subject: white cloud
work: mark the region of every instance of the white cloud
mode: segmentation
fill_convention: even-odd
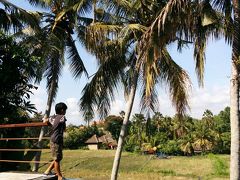
[[[44,113],[44,111],[46,107],[47,98],[47,94],[45,90],[40,86],[36,86],[39,88],[36,90],[34,90],[32,91],[33,95],[31,95],[31,103],[35,104],[35,106],[38,112],[40,112]]]
[[[84,124],[84,122],[80,112],[79,111],[79,107],[77,98],[71,97],[66,99],[66,103],[68,107],[66,115],[68,122],[67,120],[67,124],[73,124],[77,125]]]
[[[119,115],[119,112],[125,109],[124,107],[125,103],[124,100],[117,99],[117,101],[116,99],[113,103],[112,101],[111,111],[110,115],[111,114]]]
[[[203,89],[199,89],[193,90],[193,92],[190,98],[191,115],[194,117],[201,117],[205,110],[207,109],[211,110],[214,114],[217,114],[227,106],[229,106],[230,97],[229,94],[229,87],[225,86],[219,87],[221,86],[214,86],[212,87],[211,87]]]
[[[189,115],[196,118],[201,118],[203,113],[207,109],[212,110],[213,114],[217,114],[227,106],[229,106],[229,87],[225,86],[224,87],[216,86],[212,86],[214,87],[210,87],[202,89],[198,88],[199,89],[192,89],[192,91],[189,95],[189,98],[190,112],[188,112]],[[169,115],[171,116],[175,114],[175,109],[172,105],[169,97],[167,93],[163,97],[163,95],[159,97],[160,107],[159,111],[165,115]]]

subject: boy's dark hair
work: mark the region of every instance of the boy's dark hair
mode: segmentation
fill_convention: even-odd
[[[59,102],[61,103],[57,103],[55,106],[55,110],[56,114],[59,114],[63,111],[61,110],[66,110],[67,109],[67,105],[65,103]]]

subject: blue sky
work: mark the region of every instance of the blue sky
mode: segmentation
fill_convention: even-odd
[[[200,88],[199,89],[195,72],[195,67],[193,57],[193,47],[185,48],[180,54],[176,50],[176,46],[173,45],[168,48],[174,60],[180,65],[189,73],[192,83],[192,89],[189,94],[189,98],[191,110],[187,113],[193,117],[200,118],[205,110],[209,108],[215,115],[229,105],[230,65],[231,67],[231,47],[225,44],[224,39],[216,41],[209,41],[207,46],[206,57],[205,75],[204,84],[205,84],[204,88]],[[66,115],[68,120],[68,124],[84,124],[83,119],[79,110],[78,102],[81,96],[81,92],[87,80],[84,76],[80,79],[74,80],[68,70],[68,65],[66,64],[59,83],[59,91],[55,102],[66,102],[69,108]],[[159,111],[164,115],[174,116],[175,110],[171,105],[168,94],[165,88],[163,86],[159,91],[159,100],[160,104]],[[38,110],[44,112],[47,99],[47,95],[44,80],[39,86],[38,90],[34,91],[34,95],[31,97],[32,103],[35,103]],[[84,48],[77,44],[78,49],[81,56],[90,75],[96,71],[97,65],[95,57],[88,54]],[[123,98],[121,90],[119,91],[114,102],[112,104],[112,109],[111,114],[115,114],[118,115],[121,110],[125,110],[126,104]],[[11,2],[29,10],[34,9],[28,5],[26,1],[20,0],[12,0]],[[133,109],[133,113],[139,113],[139,98],[137,95]],[[96,115],[95,119],[98,119]]]

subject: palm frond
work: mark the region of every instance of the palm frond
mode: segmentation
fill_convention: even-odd
[[[100,61],[102,60],[104,61],[107,57],[112,56],[112,52],[117,51],[121,51],[120,47],[117,40],[117,32],[120,28],[120,26],[116,25],[106,25],[99,23],[95,23],[88,27],[87,27],[85,40],[86,38],[87,40],[87,50],[91,53],[95,55]]]
[[[232,15],[233,9],[231,0],[211,0],[212,3],[214,8],[215,8],[224,14],[223,15],[224,22],[222,23],[224,26],[225,40],[230,44],[232,43],[233,35],[233,20]]]
[[[130,14],[131,14],[131,9],[132,7],[131,2],[130,2],[127,0],[119,0],[121,1],[115,0],[103,0],[98,3],[103,4],[104,4],[104,8],[105,7],[107,12],[112,12],[112,14],[114,14],[119,17],[125,17]]]
[[[231,17],[232,10],[233,6],[232,8],[232,4],[231,0],[211,0],[212,3],[215,8],[223,12],[224,12],[227,17]]]
[[[81,77],[82,73],[86,73],[85,74],[88,78],[88,74],[87,71],[79,54],[74,41],[70,35],[67,40],[67,44],[68,54],[69,54],[68,58],[70,61],[70,69],[72,72],[74,77],[76,78]]]
[[[73,12],[74,11],[79,13],[77,14],[81,16],[90,14],[90,13],[92,9],[92,5],[93,1],[91,0],[79,0],[75,1],[76,0],[72,1],[68,1],[68,6],[72,5]]]
[[[51,94],[51,95],[53,98],[53,100],[56,96],[58,88],[58,84],[59,78],[61,75],[61,71],[63,67],[62,61],[58,60],[61,59],[62,59],[61,54],[57,51],[52,51],[50,56],[49,54],[49,58],[50,57],[46,63],[46,69],[44,73],[44,78],[45,76],[47,80],[47,84],[48,92],[53,94]],[[50,94],[49,96],[50,98]]]
[[[146,93],[146,87],[144,83],[143,85],[141,101],[140,104],[141,102],[141,112],[145,111],[146,114],[149,113],[150,109],[153,113],[154,112],[158,111],[159,103],[158,98],[158,94],[156,88],[156,86],[154,86],[151,88],[151,92],[150,95],[147,96]]]
[[[86,37],[86,27],[90,25],[92,22],[92,18],[79,17],[78,15],[77,20],[77,25],[75,25],[75,31],[77,35],[79,42],[84,46],[82,47],[87,47],[88,43],[88,39]]]
[[[32,5],[36,7],[41,7],[42,8],[49,9],[49,7],[51,7],[52,0],[28,0],[28,2]]]
[[[124,73],[123,70],[126,65],[125,64],[125,60],[124,54],[121,58],[121,56],[117,56],[113,58],[105,60],[100,66],[98,70],[92,79],[91,82],[86,85],[83,90],[82,93],[83,94],[80,100],[80,108],[84,115],[85,113],[93,111],[96,107],[98,114],[99,112],[100,117],[105,117],[108,113],[111,107],[111,100],[114,100],[114,90],[117,90],[118,85],[121,79],[121,75]]]
[[[0,4],[1,3],[4,5],[5,9],[1,9],[0,7],[0,15],[1,19],[0,24],[0,28],[2,28],[7,31],[9,31],[11,26],[12,27],[15,32],[22,29],[25,25],[29,25],[33,28],[35,29],[39,29],[39,22],[42,15],[41,13],[37,12],[35,12],[27,11],[5,0],[0,0]]]
[[[148,28],[140,24],[126,24],[128,25],[124,25],[121,29],[118,36],[118,40],[121,45],[124,46],[127,44],[130,44],[127,42],[131,41],[129,42],[133,41],[137,41],[141,36],[147,29]]]
[[[185,114],[187,109],[189,109],[188,98],[188,91],[189,91],[191,87],[191,83],[188,75],[180,66],[175,63],[171,57],[166,49],[163,49],[161,53],[162,53],[162,58],[159,63],[159,69],[161,69],[161,71],[159,75],[159,80],[161,81],[165,81],[169,88],[169,92],[172,100],[173,105],[175,106],[176,110],[179,115],[183,115]]]
[[[198,82],[200,86],[203,86],[204,73],[205,57],[206,41],[206,37],[200,35],[195,41],[194,53],[194,57],[196,62],[195,68],[198,78]]]

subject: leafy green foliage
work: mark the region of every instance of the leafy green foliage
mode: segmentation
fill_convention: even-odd
[[[0,85],[1,83],[0,90],[0,123],[3,123],[3,118],[10,116],[14,112],[15,112],[17,108],[31,112],[35,110],[34,106],[30,102],[30,95],[32,90],[37,88],[30,84],[31,80],[38,78],[38,71],[39,59],[35,57],[31,57],[27,49],[23,46],[18,44],[10,37],[5,36],[1,31],[0,33],[0,42],[1,40],[0,49]]]
[[[70,125],[67,128],[64,138],[64,146],[65,148],[74,149],[83,148],[86,146],[85,141],[95,134],[98,136],[100,136],[103,134],[96,126],[86,127],[81,127]]]
[[[31,104],[30,99],[30,95],[35,87],[31,83],[32,80],[39,78],[38,73],[39,64],[39,59],[35,57],[31,57],[27,49],[23,45],[19,45],[13,38],[5,35],[4,33],[0,32],[0,85],[0,124],[19,123],[25,123],[29,119],[28,112],[34,112],[35,108],[33,104]],[[0,135],[2,137],[23,137],[24,133],[24,128],[19,128],[18,130],[14,129],[7,129],[1,130]],[[0,144],[2,148],[23,148],[23,145],[21,141],[10,141],[2,142],[1,140]],[[23,152],[1,152],[2,156],[7,159],[12,159],[14,160],[23,158]],[[9,163],[11,164],[6,164],[1,168],[12,169],[16,169],[17,163]]]
[[[122,117],[113,115],[109,115],[111,116],[106,117],[104,123],[104,129],[110,132],[112,136],[115,140],[119,140],[118,139],[120,132],[123,121]]]
[[[148,150],[156,147],[158,151],[168,154],[177,155],[193,155],[196,153],[206,153],[210,152],[217,153],[230,153],[230,111],[229,107],[227,107],[217,115],[214,116],[210,110],[205,111],[201,120],[195,119],[188,116],[184,116],[181,120],[178,116],[170,117],[164,117],[160,112],[156,112],[153,116],[146,121],[145,117],[141,114],[135,114],[132,119],[129,125],[129,130],[124,147],[126,151],[134,152],[145,149],[143,145],[147,144],[149,145]]]

